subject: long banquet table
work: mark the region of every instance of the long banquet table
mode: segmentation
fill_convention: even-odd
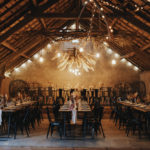
[[[7,113],[8,113],[8,138],[10,134],[10,131],[11,121],[13,114],[14,113],[27,107],[31,106],[36,103],[38,102],[36,101],[24,101],[26,102],[19,103],[15,105],[12,105],[2,108],[2,112]]]
[[[150,105],[147,105],[139,103],[140,104],[129,102],[131,101],[117,101],[117,103],[127,107],[130,107],[131,108],[145,113],[150,112]]]
[[[91,108],[90,107],[86,101],[81,101],[81,105],[80,106],[77,110],[77,112],[83,112],[84,114],[84,124],[83,129],[84,127],[83,132],[83,136],[87,135],[86,134],[86,119],[87,113],[90,113],[91,112]],[[66,136],[66,127],[65,123],[66,119],[66,114],[67,112],[71,112],[71,109],[69,107],[69,101],[67,101],[67,103],[66,101],[64,105],[60,107],[59,112],[63,113],[63,118],[64,116],[63,120],[64,118],[64,136]]]

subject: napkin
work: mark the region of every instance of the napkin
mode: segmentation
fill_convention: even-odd
[[[0,126],[2,123],[2,110],[0,108]]]
[[[77,111],[76,110],[72,110],[72,123],[74,123],[75,125],[77,118]]]

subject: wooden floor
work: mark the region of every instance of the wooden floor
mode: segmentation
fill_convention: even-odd
[[[58,148],[44,147],[0,147],[0,150],[150,150],[150,148],[120,148],[122,149],[118,148]]]
[[[15,141],[12,136],[8,141],[0,141],[0,150],[52,150],[87,150],[85,149],[92,150],[130,150],[128,149],[135,150],[146,150],[150,149],[150,137],[146,136],[142,136],[142,139],[138,139],[138,135],[134,135],[130,134],[127,138],[124,128],[119,130],[117,126],[116,128],[113,121],[109,119],[104,119],[102,122],[106,138],[105,138],[100,134],[94,139],[89,138],[78,140],[80,139],[76,139],[68,140],[64,139],[60,140],[57,130],[54,133],[52,137],[50,135],[48,139],[46,139],[46,135],[48,124],[48,123],[47,119],[44,119],[40,126],[37,126],[35,130],[31,130],[30,134],[30,138],[25,135],[20,134],[22,133],[18,133],[17,138]]]

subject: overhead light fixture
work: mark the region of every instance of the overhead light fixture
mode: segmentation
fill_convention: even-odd
[[[108,54],[112,54],[113,51],[109,48],[108,47],[107,52]]]
[[[73,42],[71,43],[79,43],[79,39],[75,39],[71,41]]]
[[[96,53],[95,57],[98,58],[100,57],[100,53]]]
[[[119,58],[119,54],[116,53],[114,54],[115,58]]]
[[[81,47],[80,49],[79,47],[79,51],[82,52],[85,50]]]
[[[74,30],[75,28],[76,30],[76,24],[73,24],[73,26],[72,24],[70,28]]]
[[[126,60],[127,59],[123,58],[122,57],[121,62],[126,62]]]
[[[28,63],[32,63],[32,61],[30,59],[26,62]]]
[[[61,55],[61,53],[57,53],[57,57],[60,57]]]
[[[42,58],[41,56],[39,59],[39,63],[40,61],[42,63],[44,60],[43,56]]]
[[[25,63],[20,66],[23,68],[27,67],[26,66],[26,63]]]
[[[44,48],[41,50],[42,55],[43,54],[45,54],[45,52],[46,52]]]
[[[18,68],[13,69],[16,71],[14,72],[19,72],[21,70]]]
[[[104,41],[103,44],[106,46],[108,46],[108,43]]]
[[[129,66],[131,66],[133,65],[129,62],[127,62],[128,67]]]
[[[116,64],[116,60],[113,59],[112,61],[112,65],[115,65]]]
[[[33,56],[36,60],[39,56],[39,54],[36,54]]]
[[[10,72],[5,72],[4,75],[6,77],[10,77],[11,72],[10,74]]]
[[[51,44],[47,44],[47,48],[51,48]]]
[[[133,69],[136,71],[138,71],[140,69],[137,67],[135,65]]]
[[[94,67],[96,63],[95,56],[87,52],[88,53],[82,53],[83,49],[80,48],[80,49],[73,47],[75,48],[69,49],[68,50],[61,52],[63,53],[59,53],[59,52],[55,54],[55,56],[51,59],[53,60],[57,59],[59,56],[60,58],[58,60],[59,64],[58,65],[58,69],[62,71],[66,69],[70,71],[71,72],[72,72],[76,69],[80,69],[80,68],[86,71],[86,72],[93,71],[94,71]],[[62,57],[60,57],[61,55]]]

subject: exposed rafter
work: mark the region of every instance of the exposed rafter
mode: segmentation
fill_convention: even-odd
[[[34,19],[34,17],[33,17],[29,14],[28,14],[23,17],[25,18],[13,27],[8,30],[7,32],[0,36],[0,43],[6,40],[10,35],[11,34],[12,34],[21,28]],[[59,0],[53,0],[49,1],[41,6],[39,8],[41,12],[42,12],[58,1]],[[36,13],[35,11],[34,13]]]
[[[1,43],[3,46],[16,53],[18,53],[16,52],[18,51],[7,42],[5,41]],[[26,58],[29,58],[27,55],[23,54],[20,55],[24,57]]]

